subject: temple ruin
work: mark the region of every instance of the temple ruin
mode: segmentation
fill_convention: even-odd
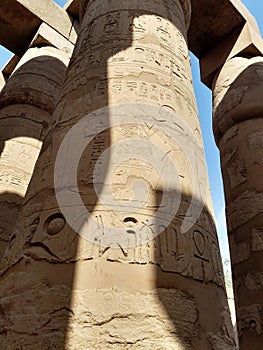
[[[62,9],[52,0],[2,0],[0,10],[0,43],[15,54],[0,75],[0,348],[6,350],[56,349],[81,350],[261,350],[263,341],[263,183],[261,176],[263,153],[263,57],[263,43],[256,21],[239,0],[69,0]],[[199,59],[202,81],[213,91],[213,127],[215,140],[220,152],[226,202],[227,223],[232,266],[238,341],[231,320],[211,200],[201,132],[192,81],[189,50]]]

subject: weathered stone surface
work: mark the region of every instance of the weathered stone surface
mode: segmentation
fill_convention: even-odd
[[[218,45],[208,53],[200,59],[201,78],[203,83],[204,83],[210,88],[212,88],[213,80],[219,69],[223,66],[225,62],[237,56],[259,56],[263,54],[263,41],[259,30],[252,26],[250,22],[249,22],[244,25],[241,31],[235,31],[229,36],[225,39],[218,43]]]
[[[46,46],[53,46],[61,51],[66,53],[69,57],[71,56],[74,48],[74,46],[70,40],[66,39],[59,33],[51,27],[46,24],[47,23],[42,23],[37,32],[30,45],[34,47],[35,46],[39,47]]]
[[[248,190],[243,192],[243,193],[230,203],[227,209],[227,214],[229,219],[228,223],[228,227],[230,231],[234,231],[234,230],[248,222],[253,219],[263,211],[263,192],[258,192],[254,190]],[[250,204],[253,203],[253,206]]]
[[[217,77],[215,86],[213,91],[214,97],[214,113],[213,122],[214,132],[217,144],[226,131],[236,124],[250,118],[261,118],[262,114],[262,103],[261,99],[263,88],[263,71],[262,58],[260,57],[245,58],[241,57],[235,57],[227,62]]]
[[[180,228],[194,191],[195,175],[202,186],[204,178],[194,169],[177,142],[162,135],[162,124],[172,124],[169,113],[180,119],[176,126],[185,131],[182,125],[187,125],[196,137],[190,147],[195,148],[199,165],[203,162],[200,131],[191,83],[189,62],[186,43],[186,28],[189,23],[189,2],[170,1],[168,10],[158,2],[140,4],[136,1],[125,2],[113,1],[110,9],[97,0],[84,3],[87,8],[80,35],[63,90],[63,95],[55,114],[58,124],[53,137],[49,136],[37,165],[18,228],[12,236],[2,263],[3,285],[1,292],[0,346],[4,348],[113,349],[225,349],[234,349],[228,312],[224,304],[223,280],[217,239],[211,216],[210,199],[193,228],[183,235]],[[262,172],[263,127],[261,122],[262,104],[262,58],[247,59],[231,57],[240,54],[262,54],[262,43],[253,20],[243,9],[238,1],[209,2],[200,0],[193,3],[193,17],[188,35],[191,49],[200,57],[208,53],[203,59],[203,75],[210,87],[215,72],[226,60],[230,60],[216,79],[214,94],[214,126],[216,138],[221,151],[222,166],[226,189],[228,222],[238,309],[238,319],[241,349],[247,349],[253,343],[254,349],[261,349],[262,319],[262,265],[262,181],[258,174]],[[141,178],[147,183],[148,206],[140,213],[131,211],[125,219],[118,211],[119,201],[111,212],[97,196],[92,187],[93,174],[99,155],[111,145],[138,138],[160,145],[179,170],[183,196],[177,216],[161,235],[135,247],[111,246],[107,240],[107,229],[109,225],[119,226],[133,237],[135,220],[140,223],[138,242],[154,233],[155,225],[149,223],[160,200],[162,189],[156,172],[142,161],[135,161],[133,157],[144,154],[149,157],[148,147],[134,147],[132,155],[112,172],[113,192],[117,199],[129,200],[132,192],[130,188],[134,179]],[[125,102],[154,104],[160,108],[160,118],[153,123],[119,126],[96,136],[91,146],[84,153],[79,165],[78,184],[84,204],[92,210],[97,222],[93,242],[78,236],[69,226],[56,201],[52,176],[57,149],[70,128],[84,115],[105,106]],[[10,90],[16,91],[15,100],[22,105],[10,106],[13,100],[4,89],[3,107],[5,136],[11,114],[19,135],[23,126],[14,107],[31,117],[26,126],[37,139],[43,137],[39,120],[47,120],[58,96],[51,80],[56,76],[53,71],[48,84],[39,79],[36,85],[23,78],[25,86],[18,90],[14,80],[10,79]],[[0,187],[14,192],[12,202],[4,195],[0,198],[7,203],[7,218],[17,214],[17,202],[27,186],[32,164],[27,162],[39,147],[39,141],[28,143],[24,136],[6,143],[1,156],[2,173]],[[23,40],[32,40],[34,30],[44,21],[34,39],[34,45],[52,44],[69,53],[71,46],[66,39],[75,42],[76,31],[42,14],[39,5],[19,0],[29,11],[23,9],[26,18],[31,20]],[[11,220],[1,219],[0,233],[6,242],[12,225]],[[18,149],[19,153],[12,171],[8,160]],[[75,17],[78,1],[65,6]],[[119,149],[118,157],[129,154],[127,146]],[[206,311],[214,306],[216,300],[217,304],[214,315],[208,315]],[[27,101],[27,91],[29,84],[34,91]],[[12,72],[18,58],[14,58],[8,69]],[[49,86],[47,93],[42,93],[44,84]],[[228,40],[219,45],[229,34],[233,34]],[[232,25],[222,26],[223,16],[227,23]],[[18,315],[18,302],[23,307]],[[40,70],[33,74],[47,73]]]
[[[189,49],[199,58],[202,58],[222,42],[225,44],[225,40],[232,34],[241,32],[246,22],[252,31],[259,33],[258,26],[255,19],[249,12],[240,0],[224,0],[220,1],[214,0],[199,0],[197,1],[192,1],[191,7],[192,11],[190,28],[188,32]],[[78,20],[79,18],[79,10],[80,0],[68,0],[64,7],[64,8],[70,15]],[[214,60],[212,59],[208,63],[214,67]],[[224,51],[226,51],[226,47],[224,47]]]
[[[15,71],[8,81],[8,83],[1,92],[0,101],[1,108],[14,104],[25,104],[32,105],[50,113],[52,113],[56,105],[60,92],[66,65],[69,59],[67,54],[60,51],[52,47],[45,47],[41,48],[33,48],[29,49],[16,66]]]
[[[206,172],[201,135],[192,85],[186,27],[190,20],[190,1],[171,0],[167,2],[131,0],[116,0],[109,3],[99,0],[94,0],[87,4],[78,40],[64,82],[61,99],[55,110],[56,126],[45,142],[29,187],[18,225],[10,241],[1,265],[1,281],[4,287],[0,287],[3,322],[0,329],[2,348],[13,348],[20,345],[26,349],[40,348],[65,349],[125,349],[186,350],[235,349],[224,284],[222,267],[209,194],[201,191],[206,185]],[[64,196],[79,191],[82,201],[91,213],[90,222],[96,226],[76,230],[71,227],[73,221],[64,213],[67,206],[73,214],[73,220],[80,220],[76,209],[81,211],[74,195],[65,207],[56,201],[53,175],[54,170],[69,177],[66,184],[56,188],[56,194],[69,190]],[[58,169],[56,161],[59,149],[67,134],[89,112],[89,121],[76,133],[79,144],[69,144],[62,158],[63,166]],[[178,210],[170,222],[159,221],[156,212],[158,207],[165,216],[171,197],[162,202],[167,187],[178,203]],[[77,170],[77,189],[69,176],[79,154],[81,155]],[[178,172],[169,172],[162,178],[160,174],[166,162],[174,165]],[[92,129],[98,117],[107,127],[101,132]],[[122,231],[128,241],[116,241],[118,231]],[[89,135],[95,136],[87,147],[82,147]],[[120,106],[122,118],[119,122],[116,104]],[[182,227],[184,222],[192,223],[184,233]],[[100,176],[96,193],[94,182],[95,176]],[[156,168],[153,160],[163,154]],[[196,221],[191,221],[200,208]],[[184,146],[189,144],[190,154]],[[112,192],[109,196],[107,191],[110,186]],[[176,199],[180,190],[182,197]],[[6,290],[12,291],[7,297]]]
[[[242,281],[247,289],[247,290],[251,291],[262,290],[263,286],[263,274],[262,272],[254,271],[250,271],[244,278]]]
[[[248,242],[244,241],[236,241],[234,237],[230,236],[229,237],[229,242],[231,249],[231,257],[233,265],[235,264],[235,265],[245,261],[249,259],[251,255],[250,247]]]
[[[67,39],[75,41],[76,37],[72,36],[72,31],[74,31],[74,27],[70,18],[66,12],[52,0],[37,1],[27,0],[2,0],[0,12],[0,43],[11,51],[19,55],[26,51],[27,48],[39,27],[43,22],[47,24],[61,35]]]
[[[0,103],[1,107],[0,114],[0,173],[0,215],[1,219],[0,240],[1,244],[0,249],[0,256],[1,258],[14,229],[20,208],[26,193],[43,141],[52,122],[51,114],[55,107],[60,93],[62,81],[63,81],[66,67],[64,63],[68,61],[67,56],[63,53],[52,47],[46,47],[40,49],[36,48],[28,50],[19,63],[15,71],[1,92],[0,97]]]
[[[61,53],[61,58],[67,65],[70,57],[71,57],[74,47],[74,45],[51,27],[45,23],[42,23],[37,31],[30,44],[29,47],[33,53],[32,57],[41,55],[41,50],[38,48],[45,47],[51,47],[51,51],[56,52],[53,48],[59,49]],[[20,61],[23,62],[23,56],[21,57],[14,55],[5,66],[2,70],[2,73],[6,81],[9,78],[16,68],[17,64],[21,65]]]
[[[262,266],[263,236],[262,230],[263,226],[263,184],[261,175],[263,168],[263,144],[262,139],[263,131],[263,104],[262,100],[263,88],[263,57],[254,57],[250,59],[236,57],[227,62],[218,76],[214,83],[214,131],[221,155],[221,164],[224,181],[228,230],[232,262],[233,278],[234,287],[240,350],[245,350],[252,346],[256,350],[262,349],[262,324],[263,284],[262,280],[263,272]]]
[[[6,30],[0,31],[6,34],[0,38],[0,43],[19,55],[25,51],[39,26],[44,22],[74,44],[76,40],[77,24],[79,17],[80,0],[69,0],[64,7],[64,11],[51,0],[45,0],[40,3],[28,0],[13,0],[10,7],[10,2],[4,1],[1,8],[0,15],[2,19],[2,26],[9,26],[8,35]],[[201,58],[217,47],[222,42],[226,40],[231,34],[240,33],[246,22],[254,31],[258,32],[258,28],[255,20],[239,0],[226,0],[219,2],[215,0],[211,4],[211,0],[199,0],[192,3],[192,17],[190,29],[188,35],[190,49],[197,57]],[[212,63],[213,71],[219,67],[212,57],[209,63]],[[73,24],[67,13],[67,11],[74,19]],[[224,43],[224,55],[226,51],[226,43]],[[254,45],[255,41],[253,40],[249,45]],[[207,73],[204,73],[204,82],[206,78]],[[207,60],[203,66],[207,66]],[[20,12],[20,16],[15,15]],[[215,60],[218,61],[218,56]]]
[[[222,42],[235,32],[239,32],[242,30],[245,23],[250,24],[255,30],[259,32],[257,23],[253,16],[249,12],[240,0],[220,0],[222,1],[214,0],[200,0],[198,1],[192,1],[192,17],[191,24],[188,35],[189,41],[189,49],[199,58],[201,58],[207,54]]]

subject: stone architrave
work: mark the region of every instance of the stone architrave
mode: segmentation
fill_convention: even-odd
[[[56,126],[37,163],[17,229],[2,261],[0,297],[5,324],[0,324],[1,344],[3,348],[14,348],[22,344],[27,349],[83,349],[208,350],[213,349],[234,350],[235,346],[224,284],[222,266],[210,202],[202,141],[191,77],[190,63],[186,39],[191,13],[190,1],[93,0],[81,2],[81,25],[79,37],[67,72],[60,101],[54,112]]]
[[[214,134],[220,152],[226,202],[227,223],[232,265],[233,280],[240,350],[245,350],[251,347],[255,350],[261,350],[263,338],[262,328],[263,312],[263,188],[262,174],[263,166],[263,103],[262,99],[263,93],[263,57],[236,57],[226,62],[214,81],[213,97],[214,101]]]
[[[44,138],[48,129],[52,123],[52,113],[58,100],[61,87],[65,74],[66,66],[69,59],[64,53],[52,47],[43,47],[41,48],[30,48],[22,58],[16,69],[2,90],[0,96],[0,191],[0,256],[1,258],[10,238],[15,225],[17,216],[26,193],[42,144]]]

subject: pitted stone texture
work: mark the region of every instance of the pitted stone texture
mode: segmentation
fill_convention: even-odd
[[[262,346],[262,327],[263,281],[262,277],[263,273],[262,265],[263,257],[263,184],[261,174],[263,170],[263,104],[262,100],[263,88],[263,58],[259,57],[248,59],[237,57],[226,63],[215,82],[214,99],[214,128],[221,155],[221,164],[225,190],[227,219],[233,274],[233,283],[237,313],[237,320],[240,350],[245,350],[252,346],[256,350],[260,350]]]
[[[15,104],[3,108],[0,112],[0,122],[1,128],[0,132],[1,152],[0,162],[1,166],[1,178],[0,185],[1,193],[7,191],[24,197],[25,196],[30,179],[33,172],[34,166],[41,148],[43,139],[45,135],[45,131],[50,123],[51,119],[50,114],[35,107],[22,104]],[[9,178],[9,182],[7,179],[13,175],[14,179]]]
[[[128,6],[120,1],[112,1],[111,6],[112,15],[108,14],[107,8],[97,1],[88,3],[87,11],[71,61],[63,90],[64,97],[55,112],[59,120],[62,118],[65,125],[68,119],[78,118],[83,115],[106,105],[127,102],[138,102],[155,104],[167,107],[179,114],[183,114],[187,125],[201,138],[200,128],[196,108],[196,103],[192,86],[190,65],[186,40],[186,31],[180,7],[179,2],[170,7],[165,3],[161,6],[157,2],[151,3],[151,13],[148,14],[147,6],[134,1],[130,2]],[[184,98],[187,94],[187,103],[184,103]],[[120,6],[124,9],[118,12]],[[76,92],[81,90],[82,94]]]
[[[19,210],[25,196],[43,141],[52,122],[51,114],[53,111],[57,102],[65,72],[68,59],[64,53],[60,53],[57,49],[50,47],[46,47],[40,49],[36,48],[28,50],[21,60],[15,71],[3,89],[0,95],[1,108],[0,112],[0,214],[1,222],[0,227],[1,257],[14,229]]]
[[[221,69],[224,64],[231,59],[240,55],[243,57],[248,57],[257,55],[260,56],[263,52],[263,41],[259,29],[254,28],[250,23],[246,23],[240,32],[235,31],[234,33],[224,40],[223,40],[211,51],[206,55],[202,57],[200,61],[201,79],[208,87],[212,89],[213,81],[219,69]]]
[[[60,50],[70,57],[72,54],[74,48],[74,44],[76,40],[73,41],[73,43],[68,40],[59,33],[45,23],[42,23],[37,32],[32,40],[30,47],[45,47],[47,44],[56,48]],[[68,65],[68,61],[65,56],[65,64]],[[62,54],[60,54],[60,58],[64,58]],[[74,30],[75,36],[76,34]]]
[[[52,113],[57,103],[65,73],[66,65],[69,59],[66,54],[52,47],[44,47],[42,48],[30,48],[24,56],[23,56],[9,80],[1,92],[0,99],[0,105],[3,107],[14,104],[23,104],[32,105],[42,110]]]
[[[72,300],[72,308],[74,311],[69,323],[68,349],[134,349],[160,349],[160,343],[164,349],[178,350],[176,349],[190,349],[190,343],[197,333],[197,311],[193,301],[188,295],[172,290],[161,289],[154,292],[147,291],[134,293],[116,290],[113,291],[109,289],[97,291],[93,290],[75,291]],[[159,300],[158,292],[168,300],[171,307],[170,312],[175,314],[178,322],[175,326],[171,321]],[[98,297],[101,301],[100,306],[97,304]]]
[[[175,11],[174,7],[178,9],[178,1],[180,4],[179,12],[183,12],[184,21],[186,29],[188,29],[190,24],[191,16],[191,1],[189,0],[164,0],[165,5],[164,3],[163,9],[159,5],[159,14],[160,16],[169,18],[170,16],[169,12],[175,12]],[[80,21],[82,22],[84,16],[89,10],[90,12],[90,8],[87,9],[88,5],[89,6],[93,4],[90,4],[95,2],[97,7],[96,11],[97,11],[99,7],[103,7],[103,1],[100,1],[100,3],[98,6],[98,1],[90,0],[79,0],[80,2],[80,6],[79,13]],[[155,6],[159,4],[156,0],[154,5],[152,1],[146,0],[143,5],[146,13],[151,13],[151,12]],[[132,2],[134,2],[135,6],[131,3],[130,6],[131,9],[137,8],[136,0]],[[113,0],[111,5],[115,6],[114,2]],[[165,11],[161,13],[160,10],[164,10],[165,8]],[[123,2],[125,5],[125,0]],[[111,9],[114,10],[114,8]],[[67,3],[66,6],[67,8]]]
[[[59,265],[50,266],[46,264],[27,260],[16,265],[16,272],[10,272],[2,278],[0,320],[0,344],[2,348],[15,348],[19,346],[23,349],[45,348],[74,350],[113,349],[149,350],[153,349],[190,350],[194,349],[211,350],[211,342],[214,349],[234,349],[234,344],[230,337],[231,327],[227,308],[218,305],[214,305],[214,310],[222,320],[222,328],[214,334],[212,324],[207,324],[207,335],[200,336],[200,319],[206,316],[199,315],[196,303],[206,303],[211,287],[204,285],[192,286],[186,282],[184,286],[184,292],[171,288],[157,288],[153,290],[142,288],[138,285],[133,288],[104,288],[95,289],[91,286],[92,281],[87,278],[79,284],[80,289],[76,288],[72,291],[68,284],[64,284],[67,275],[70,284],[70,267]],[[35,270],[39,272],[32,279],[32,274]],[[215,298],[219,291],[215,291],[212,294]],[[49,270],[49,280],[45,277]],[[17,280],[22,281],[21,285],[17,284]],[[67,334],[63,331],[67,327]],[[111,263],[113,270],[115,264]],[[142,269],[138,266],[133,268]],[[192,293],[196,294],[194,298]]]
[[[213,106],[214,110],[213,115],[213,123],[214,133],[217,144],[218,144],[223,135],[234,125],[247,119],[258,118],[262,118],[263,104],[262,98],[263,90],[263,58],[261,57],[246,58],[240,57],[236,57],[226,62],[223,68],[215,79],[213,91]]]
[[[215,349],[235,349],[224,287],[222,268],[216,232],[208,200],[195,206],[205,205],[195,225],[184,235],[180,230],[181,224],[194,195],[194,180],[198,178],[198,187],[205,181],[198,167],[204,163],[202,140],[193,90],[184,19],[180,1],[173,1],[173,6],[168,6],[168,2],[150,2],[117,0],[108,2],[96,0],[89,3],[83,20],[78,41],[69,66],[62,92],[62,97],[54,113],[57,123],[50,140],[44,146],[28,191],[21,219],[3,258],[1,270],[2,280],[12,279],[10,290],[15,291],[28,282],[32,285],[27,290],[28,309],[19,315],[27,320],[22,324],[11,317],[13,327],[2,331],[4,345],[24,343],[27,349],[36,343],[41,348],[49,347],[57,349],[120,349],[211,350],[211,338]],[[123,214],[118,212],[131,200],[133,179],[139,179],[148,184],[146,205],[134,215],[132,204],[128,216],[141,225],[140,236],[150,236],[155,224],[149,225],[148,221],[153,219],[164,190],[158,180],[158,169],[135,157],[138,152],[116,166],[112,174],[112,190],[118,201],[114,208],[108,209],[94,189],[93,176],[94,169],[102,152],[121,142],[138,140],[138,138],[158,144],[178,167],[183,195],[177,215],[160,236],[133,247],[103,243],[109,226],[132,232],[132,220],[124,220]],[[77,171],[79,191],[84,204],[90,210],[97,221],[95,239],[91,242],[80,237],[67,223],[56,200],[53,181],[54,167],[58,149],[68,132],[85,115],[102,107],[125,103],[154,105],[160,110],[158,123],[148,124],[140,113],[138,122],[133,125],[119,125],[111,128],[109,118],[107,130],[96,135],[83,153]],[[174,123],[167,116],[167,110],[179,117],[175,127],[183,131],[188,128],[193,135],[195,154],[198,163],[193,172],[191,161],[180,147],[175,136],[170,138],[157,127],[160,123],[169,125]],[[68,147],[63,159],[68,165],[71,150],[78,157],[78,145],[73,144]],[[7,306],[4,311],[4,317],[9,314],[8,299],[3,299]],[[177,188],[173,176],[168,176],[172,188]],[[129,151],[129,147],[123,147],[117,155],[122,155]],[[141,147],[140,154],[147,157],[147,149]],[[89,124],[83,133],[94,132]],[[53,313],[58,320],[59,326],[53,323]],[[14,304],[13,316],[17,309]],[[86,141],[80,137],[80,143]],[[56,188],[57,192],[64,189]]]
[[[228,229],[231,232],[248,223],[262,212],[263,198],[263,186],[261,178],[259,175],[262,169],[263,143],[263,131],[262,133],[263,124],[262,119],[254,118],[240,123],[226,132],[220,141],[221,161],[222,170],[224,178],[224,183],[226,191],[226,198],[228,205],[227,211],[228,215]],[[232,170],[236,164],[234,173]]]
[[[26,51],[39,27],[43,23],[45,23],[66,39],[75,44],[76,34],[72,24],[72,20],[65,10],[64,10],[56,3],[52,0],[44,0],[40,2],[28,0],[3,0],[1,4],[0,15],[0,43],[11,51],[20,56]]]
[[[18,214],[29,184],[42,144],[46,129],[50,122],[50,114],[35,107],[22,104],[24,105],[13,105],[5,107],[0,111],[0,190],[0,240],[1,244],[0,253],[1,258],[7,245],[14,228]]]

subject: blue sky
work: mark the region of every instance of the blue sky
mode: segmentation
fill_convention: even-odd
[[[200,82],[199,67],[198,60],[191,55],[192,63],[193,78],[200,119],[204,142],[206,156],[208,168],[210,184],[218,232],[222,256],[224,260],[229,258],[225,220],[225,207],[222,181],[220,167],[219,154],[213,138],[212,129],[212,102],[211,91]],[[242,0],[245,6],[247,7],[257,20],[262,34],[263,35],[263,0]],[[0,46],[0,70],[3,67],[12,55],[10,52]],[[55,2],[62,6],[66,3],[66,0],[55,0]]]

